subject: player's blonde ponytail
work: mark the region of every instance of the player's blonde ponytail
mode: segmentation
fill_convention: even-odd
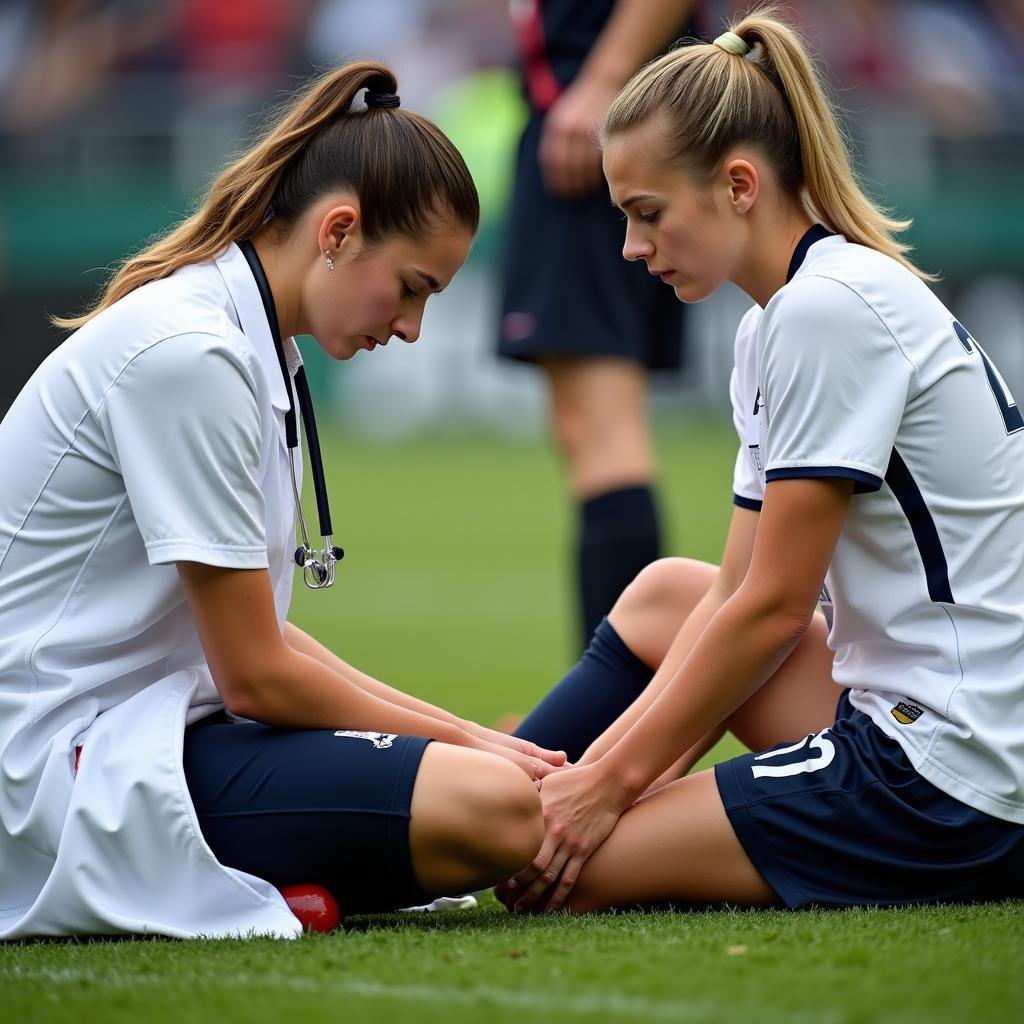
[[[713,177],[727,153],[741,145],[756,146],[766,155],[783,188],[801,197],[811,216],[850,240],[889,255],[922,279],[934,279],[909,261],[910,246],[894,236],[909,229],[911,221],[895,219],[866,196],[854,175],[847,143],[817,71],[799,34],[778,17],[774,6],[762,6],[740,20],[715,44],[687,43],[648,64],[633,77],[611,106],[602,128],[603,140],[644,123],[656,115],[667,115],[667,159],[704,183]]]
[[[414,112],[387,103],[365,110],[351,111],[353,101],[362,90],[394,95],[398,87],[392,70],[377,62],[364,61],[341,67],[318,78],[286,104],[260,140],[218,175],[198,211],[138,253],[128,258],[117,268],[96,305],[82,316],[52,319],[57,326],[74,330],[139,286],[166,276],[183,265],[205,262],[217,256],[230,242],[253,236],[272,215],[274,224],[286,230],[312,202],[332,189],[352,189],[361,202],[363,240],[371,243],[393,234],[420,237],[433,214],[448,216],[475,233],[480,215],[476,189],[460,153],[433,123]]]

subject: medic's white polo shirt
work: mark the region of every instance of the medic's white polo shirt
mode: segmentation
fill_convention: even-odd
[[[182,775],[181,744],[185,724],[221,707],[174,564],[179,559],[237,568],[269,568],[282,629],[293,580],[293,504],[283,429],[287,393],[258,291],[242,253],[232,244],[217,261],[184,269],[134,291],[77,331],[41,365],[0,424],[0,868],[0,938],[43,934],[153,932],[171,935],[298,934],[297,923],[271,885],[219,865],[201,838]],[[285,351],[292,374],[301,360],[291,338]],[[78,776],[73,775],[74,750],[83,747]]]

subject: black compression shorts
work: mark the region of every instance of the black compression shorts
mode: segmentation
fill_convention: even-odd
[[[431,739],[366,732],[276,729],[258,723],[233,721],[221,712],[186,728],[183,758],[187,783],[205,841],[222,864],[251,873],[279,887],[309,883],[322,885],[334,894],[342,913],[381,911],[429,902],[434,897],[421,889],[414,875],[409,846],[409,819],[413,789],[423,752]]]

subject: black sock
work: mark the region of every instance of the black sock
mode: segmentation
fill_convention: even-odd
[[[570,761],[577,761],[590,744],[629,707],[650,682],[654,672],[628,648],[606,618],[599,624],[589,645],[581,658],[525,719],[514,734],[550,749],[565,750]]]
[[[615,490],[590,498],[581,504],[581,522],[578,543],[578,579],[584,648],[600,621],[610,610],[624,589],[645,566],[659,557],[661,541],[658,517],[652,487],[635,486]]]

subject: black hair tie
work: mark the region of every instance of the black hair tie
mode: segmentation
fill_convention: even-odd
[[[400,106],[400,98],[397,94],[366,89],[365,99],[366,107],[370,109],[385,108],[396,108]]]

